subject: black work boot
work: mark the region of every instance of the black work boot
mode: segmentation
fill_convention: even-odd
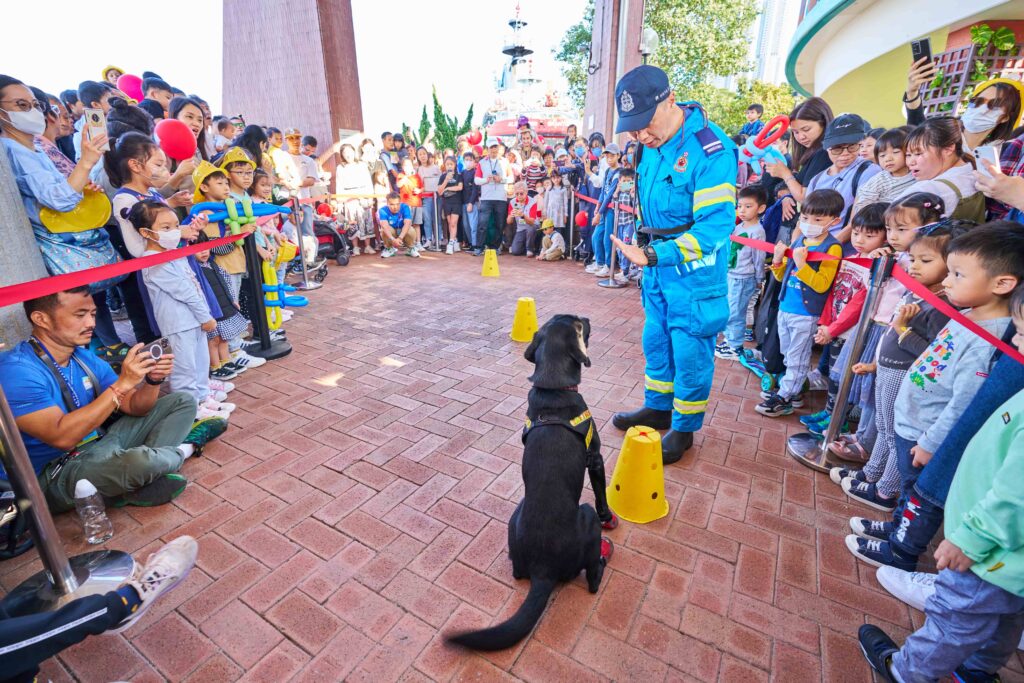
[[[668,432],[662,439],[662,448],[663,464],[668,465],[679,461],[682,457],[685,451],[692,447],[693,443],[693,432],[681,432],[673,429]]]
[[[612,424],[617,428],[624,431],[634,426],[645,426],[656,430],[667,429],[671,427],[672,412],[668,411],[655,410],[647,407],[643,407],[635,411],[626,413],[622,412],[614,414],[612,418]]]

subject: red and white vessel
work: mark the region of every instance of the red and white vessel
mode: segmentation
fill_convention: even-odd
[[[509,144],[516,138],[519,118],[523,116],[527,117],[533,130],[545,138],[560,140],[565,136],[567,125],[578,124],[578,113],[552,85],[541,78],[534,71],[533,51],[527,44],[526,22],[520,18],[520,8],[517,4],[515,17],[509,21],[510,32],[506,35],[503,51],[510,58],[497,81],[495,102],[483,115],[483,125],[489,137],[496,137]]]

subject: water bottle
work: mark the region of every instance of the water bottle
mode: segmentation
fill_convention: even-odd
[[[113,529],[112,524],[105,512],[105,504],[92,483],[85,479],[76,482],[75,493],[75,506],[82,523],[86,541],[90,544],[100,544],[110,539],[113,535]]]

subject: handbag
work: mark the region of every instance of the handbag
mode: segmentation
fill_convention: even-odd
[[[96,267],[118,263],[122,260],[115,250],[105,228],[100,228],[77,232],[54,233],[33,225],[35,238],[41,252],[46,269],[52,276],[76,272]],[[105,291],[127,277],[120,275],[115,277],[96,281],[89,284],[90,295]]]

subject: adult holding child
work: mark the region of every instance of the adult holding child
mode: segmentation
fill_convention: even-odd
[[[645,248],[625,243],[613,236],[612,241],[632,263],[644,266],[643,301],[646,317],[643,333],[643,348],[646,359],[644,408],[614,415],[612,422],[619,430],[642,425],[657,429],[672,429],[661,442],[664,463],[677,462],[693,443],[693,433],[702,426],[712,383],[715,336],[724,329],[729,314],[726,279],[729,241],[736,219],[736,146],[697,103],[676,103],[665,71],[645,64],[623,75],[616,88],[615,97],[619,118],[616,133],[628,132],[638,141],[637,190],[645,231],[654,240]]]

